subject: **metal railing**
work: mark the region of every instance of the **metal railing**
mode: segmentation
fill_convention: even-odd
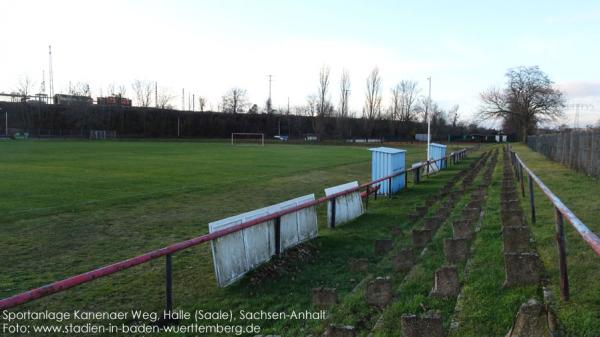
[[[560,286],[561,298],[566,301],[570,299],[569,288],[569,283],[567,266],[565,236],[564,231],[564,218],[566,218],[577,232],[596,254],[600,256],[600,237],[594,233],[543,183],[540,178],[536,176],[532,170],[525,165],[520,157],[507,145],[513,167],[518,180],[519,180],[522,196],[525,197],[525,181],[524,176],[527,175],[528,179],[529,200],[531,213],[531,219],[532,223],[536,223],[536,217],[533,182],[539,187],[553,205],[555,213],[555,222],[556,240],[559,259]]]
[[[413,172],[415,176],[413,183],[419,184],[421,171],[425,167],[429,173],[430,167],[438,162],[455,164],[466,156],[471,149],[464,149],[435,160],[423,161],[420,165],[397,172],[395,174],[365,183],[356,187],[300,204],[296,206],[227,228],[174,244],[128,259],[105,266],[39,287],[0,300],[0,310],[4,310],[48,296],[100,278],[105,277],[165,256],[165,310],[168,312],[172,311],[173,302],[172,295],[172,255],[177,252],[211,241],[247,228],[269,221],[274,220],[275,233],[280,232],[280,221],[282,216],[307,208],[331,201],[334,206],[336,198],[367,189],[360,195],[366,199],[367,207],[369,195],[378,191],[381,183],[388,181],[388,191],[391,191],[391,179],[404,174],[406,183],[409,172]],[[276,255],[281,252],[280,238],[276,235],[275,239]],[[335,213],[332,211],[331,224],[335,224]],[[387,192],[390,197],[391,192]]]

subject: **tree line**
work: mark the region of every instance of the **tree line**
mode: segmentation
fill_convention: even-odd
[[[232,132],[263,132],[269,135],[274,134],[273,121],[277,121],[277,133],[286,134],[292,137],[313,134],[320,139],[334,138],[371,137],[412,138],[414,134],[426,132],[423,126],[427,120],[431,120],[434,135],[467,133],[478,129],[475,123],[467,124],[459,119],[458,105],[445,110],[421,94],[418,82],[410,80],[401,80],[389,90],[389,100],[384,101],[381,73],[375,66],[364,82],[364,103],[361,113],[350,111],[348,102],[352,90],[350,73],[343,69],[338,83],[339,101],[335,103],[331,100],[332,83],[330,67],[325,65],[319,70],[316,91],[306,97],[305,103],[287,108],[274,108],[269,97],[262,109],[256,104],[250,104],[245,89],[234,86],[224,94],[217,108],[219,112],[205,111],[206,99],[201,96],[197,97],[198,108],[196,113],[196,97],[188,94],[188,111],[175,110],[172,102],[175,96],[163,89],[159,95],[157,83],[137,80],[131,85],[136,97],[136,108],[101,106],[53,107],[22,100],[23,106],[6,108],[15,114],[11,119],[18,128],[40,134],[42,129],[51,134],[57,130],[78,130],[101,129],[114,130],[124,135],[163,137],[172,136],[173,124],[175,120],[180,136],[182,128],[188,136],[226,137]],[[528,135],[535,133],[540,125],[545,122],[556,121],[564,116],[565,100],[563,94],[538,66],[510,68],[506,73],[507,81],[505,88],[490,88],[480,94],[482,105],[478,115],[482,120],[501,119],[505,133],[517,135],[518,139],[525,141]],[[69,94],[90,95],[90,86],[84,83],[69,85]],[[26,99],[31,92],[33,84],[28,78],[20,82],[17,93]],[[125,86],[113,86],[108,89],[111,95],[126,96]],[[249,117],[227,117],[227,115],[246,115]],[[215,127],[209,131],[201,130],[208,127]],[[257,118],[257,115],[274,116]],[[185,98],[181,108],[185,110]]]
[[[384,138],[388,140],[414,140],[416,133],[426,133],[426,124],[420,122],[378,119],[371,121],[366,118],[331,116],[314,116],[282,113],[229,113],[206,111],[186,111],[147,107],[132,107],[101,105],[54,105],[31,101],[27,102],[0,102],[0,108],[8,113],[8,121],[9,133],[26,132],[33,136],[48,137],[58,136],[87,137],[90,130],[106,130],[115,131],[119,137],[142,137],[155,138],[173,137],[228,138],[232,132],[253,132],[264,133],[268,138],[278,134],[287,135],[292,139],[304,139],[307,135],[316,136],[319,140],[336,139],[347,139]],[[434,139],[446,140],[449,135],[458,135],[469,132],[486,132],[475,125],[453,127],[451,124],[433,123],[432,132]]]

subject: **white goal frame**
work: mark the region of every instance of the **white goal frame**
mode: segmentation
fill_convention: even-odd
[[[235,137],[236,135],[243,136],[256,136],[256,138],[260,137],[260,145],[263,146],[265,145],[264,139],[264,133],[250,133],[238,132],[234,132],[232,133],[231,134],[231,145],[235,145]]]

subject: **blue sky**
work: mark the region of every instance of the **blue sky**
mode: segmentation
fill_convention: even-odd
[[[274,74],[273,101],[276,106],[287,104],[288,96],[292,105],[303,104],[307,95],[316,92],[319,67],[328,64],[332,72],[331,100],[337,103],[339,75],[344,68],[350,72],[352,83],[350,103],[353,110],[359,113],[364,101],[365,80],[372,67],[379,67],[383,78],[384,102],[388,102],[390,88],[402,79],[419,80],[424,95],[428,76],[432,76],[432,98],[443,106],[460,105],[461,119],[469,120],[478,107],[478,93],[490,86],[502,86],[507,67],[538,65],[566,92],[570,103],[594,104],[596,108],[582,113],[582,122],[593,123],[600,119],[600,71],[598,65],[600,53],[600,4],[590,1],[410,1],[91,1],[2,1],[3,13],[11,13],[0,20],[0,91],[11,92],[23,77],[28,76],[39,86],[43,70],[47,71],[47,45],[52,43],[54,52],[55,91],[66,91],[70,82],[89,82],[94,95],[104,94],[110,84],[125,85],[129,96],[134,96],[130,85],[135,79],[157,81],[160,89],[171,92],[175,106],[181,106],[181,90],[205,96],[214,109],[227,89],[236,86],[247,89],[250,101],[263,105],[268,93],[267,74]]]

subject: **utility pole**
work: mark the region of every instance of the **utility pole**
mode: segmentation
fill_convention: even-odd
[[[155,80],[155,106],[157,109],[159,105],[158,102],[158,90],[157,83]]]
[[[52,58],[52,56],[51,45],[49,45],[49,93],[50,97],[53,97],[54,95],[53,73]]]
[[[269,91],[267,113],[271,113],[272,109],[272,95],[271,97],[272,89],[272,76],[274,76],[270,74],[268,75],[269,81]]]
[[[5,111],[5,137],[8,137],[8,118],[7,111]],[[1,111],[4,109],[0,108],[0,112]]]
[[[269,98],[268,96],[269,101],[271,101],[272,85],[272,75],[268,75],[269,79]]]
[[[194,113],[195,109],[195,94],[192,94],[192,110]]]
[[[183,87],[182,92],[182,97],[181,110],[184,111],[185,109],[185,90]]]
[[[431,160],[430,159],[430,150],[431,128],[431,110],[430,112],[431,106],[431,76],[427,78],[429,87],[428,94],[428,98],[426,110],[427,120],[427,161]]]

